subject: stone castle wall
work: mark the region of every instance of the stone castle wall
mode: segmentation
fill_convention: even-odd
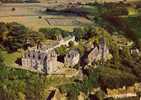
[[[57,54],[56,53],[54,49],[61,46],[62,45],[69,45],[70,40],[71,41],[75,41],[75,37],[73,36],[74,37],[68,36],[70,37],[65,38],[57,43],[57,44],[49,48],[42,48],[41,44],[36,46],[36,47],[29,48],[24,54],[22,60],[22,66],[26,67],[30,67],[40,71],[43,71],[49,74],[53,74],[53,73],[57,72],[58,68]]]

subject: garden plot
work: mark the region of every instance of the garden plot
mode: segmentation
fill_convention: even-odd
[[[8,23],[12,22],[16,22],[20,24],[22,24],[29,28],[30,29],[35,30],[33,31],[37,31],[41,28],[55,28],[55,27],[63,29],[68,31],[72,31],[76,26],[72,26],[66,25],[67,26],[60,25],[56,26],[58,25],[49,25],[49,24],[42,16],[41,20],[38,16],[11,16],[7,17],[0,17],[0,22],[4,22]]]
[[[62,18],[46,18],[45,20],[50,24],[48,25],[57,26],[72,26],[77,24],[75,23],[79,23],[76,19],[70,18],[72,19]]]
[[[84,18],[80,17],[65,17],[63,18],[45,18],[45,19],[48,23],[49,25],[56,26],[73,26],[85,24],[89,24],[92,23],[88,20]]]
[[[31,29],[37,31],[41,28],[55,28],[53,27],[61,28],[65,30],[71,31],[74,29],[72,28],[78,27],[84,24],[88,24],[91,22],[85,18],[76,16],[68,15],[67,16],[61,15],[51,15],[46,12],[45,14],[42,10],[46,10],[45,9],[47,5],[43,6],[42,4],[29,4],[31,5],[23,4],[4,4],[0,6],[0,22],[4,22],[8,23],[13,22],[18,22],[16,23],[22,24]]]
[[[82,25],[83,24],[88,24],[92,23],[88,20],[82,17],[74,17],[58,16],[51,16],[47,15],[45,16],[41,16],[41,18],[38,17],[40,16],[12,16],[0,17],[0,22],[5,22],[7,23],[12,22],[16,22],[22,24],[31,29],[37,31],[41,28],[55,28],[53,27],[61,28],[65,30],[72,31],[73,29],[74,28]]]

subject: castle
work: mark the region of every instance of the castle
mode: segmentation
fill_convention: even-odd
[[[36,46],[38,47],[35,49],[31,49],[27,50],[23,56],[22,61],[22,66],[29,67],[31,67],[39,71],[42,71],[47,73],[48,74],[52,74],[58,70],[57,63],[57,55],[55,51],[56,50],[52,50],[50,51],[44,50],[40,47]]]
[[[36,70],[41,71],[39,72],[44,72],[48,74],[55,74],[59,71],[60,67],[59,65],[62,64],[58,61],[57,60],[57,56],[58,56],[55,50],[55,48],[60,47],[62,45],[68,45],[70,41],[75,41],[75,37],[70,37],[69,35],[69,37],[62,39],[64,40],[57,41],[53,44],[52,42],[52,45],[46,45],[45,43],[43,44],[41,43],[37,44],[37,46],[29,48],[28,49],[23,55],[22,60],[22,65],[23,67],[34,68]]]
[[[28,49],[23,55],[22,60],[22,66],[28,68],[32,68],[36,70],[41,72],[45,72],[47,74],[59,74],[64,70],[62,66],[66,66],[64,67],[67,68],[73,67],[79,63],[80,61],[80,54],[78,50],[77,49],[73,49],[69,50],[69,51],[64,57],[64,62],[60,62],[57,60],[58,56],[55,50],[56,48],[62,46],[60,45],[64,45],[68,46],[70,41],[76,42],[75,41],[75,37],[69,37],[65,38],[63,40],[57,41],[52,45],[47,45],[44,43],[38,43],[37,46],[29,48]],[[94,63],[98,61],[106,62],[109,58],[110,53],[109,52],[109,48],[107,46],[104,38],[101,38],[98,45],[93,45],[95,46],[91,49],[86,58],[88,62],[88,64],[90,64]]]

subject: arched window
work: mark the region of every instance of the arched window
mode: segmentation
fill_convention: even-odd
[[[35,56],[33,53],[33,58],[34,60]]]
[[[39,53],[38,59],[40,60],[41,59],[41,55]]]
[[[30,57],[30,54],[28,52],[28,57]]]

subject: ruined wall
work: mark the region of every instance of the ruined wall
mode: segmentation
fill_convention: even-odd
[[[69,36],[69,37],[63,39],[57,42],[57,44],[48,46],[44,44],[40,43],[37,46],[29,48],[28,49],[23,55],[22,62],[22,66],[25,67],[30,67],[40,71],[43,71],[49,74],[53,74],[57,72],[58,69],[59,71],[58,65],[59,67],[59,64],[57,60],[57,55],[54,49],[61,46],[62,45],[69,45],[70,40],[71,41],[75,41],[75,37],[73,36],[74,37]],[[78,56],[75,57],[77,58],[72,59],[71,64],[72,62],[72,64],[76,62],[78,58]]]
[[[47,52],[45,52],[41,50],[40,51],[38,50],[39,51],[33,50],[29,51],[25,52],[25,53],[22,59],[22,66],[26,67],[30,67],[40,71],[44,71],[50,74],[55,71],[57,70],[57,56],[56,52],[52,50],[53,51]]]
[[[80,55],[78,51],[76,50],[71,50],[71,52],[70,50],[68,54],[66,54],[64,61],[65,59],[65,65],[71,67],[75,66],[77,63],[78,65],[78,63],[80,59]]]

